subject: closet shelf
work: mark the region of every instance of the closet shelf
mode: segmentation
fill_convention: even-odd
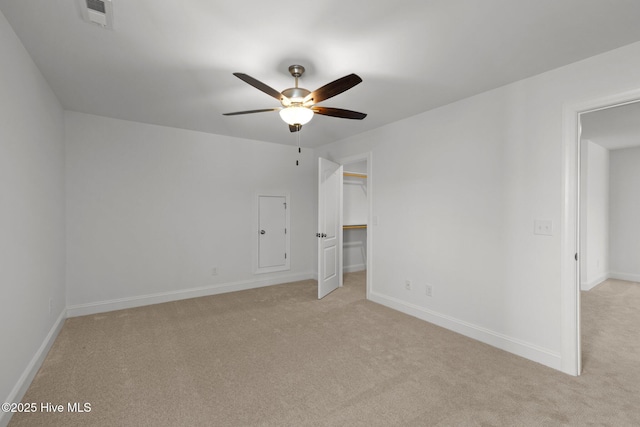
[[[343,229],[366,229],[367,227],[367,225],[365,224],[361,224],[357,225],[345,225],[344,224]]]
[[[350,177],[363,178],[367,179],[367,175],[365,174],[349,172],[345,172],[344,171],[343,176]]]

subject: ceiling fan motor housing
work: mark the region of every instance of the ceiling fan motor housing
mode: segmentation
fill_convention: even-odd
[[[295,87],[293,88],[289,88],[282,91],[282,95],[283,95],[290,100],[292,104],[302,103],[304,98],[311,93],[308,89]]]

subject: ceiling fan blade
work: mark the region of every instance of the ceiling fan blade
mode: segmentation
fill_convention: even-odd
[[[279,108],[268,108],[270,109],[265,109],[251,110],[235,112],[227,113],[223,113],[223,115],[228,116],[238,115],[247,114],[258,113],[263,112],[278,111],[281,109]]]
[[[361,78],[355,74],[350,74],[327,84],[316,90],[305,97],[303,101],[305,103],[311,102],[316,104],[341,93],[349,89],[362,82]]]
[[[232,73],[237,77],[252,86],[280,101],[285,97],[281,93],[267,85],[252,77],[246,74],[242,73]]]
[[[350,110],[336,108],[326,107],[321,107],[315,106],[311,108],[315,113],[323,115],[341,118],[363,120],[367,115],[367,114],[354,111]]]
[[[289,125],[289,128],[290,132],[297,132],[301,130],[302,125],[298,124],[294,125]]]

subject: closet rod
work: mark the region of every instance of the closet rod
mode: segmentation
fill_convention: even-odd
[[[366,223],[365,225],[345,225],[344,224],[343,229],[362,229],[367,228],[367,227]]]

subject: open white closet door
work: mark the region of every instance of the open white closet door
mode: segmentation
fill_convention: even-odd
[[[318,192],[319,196],[318,209],[318,218],[319,222],[317,235],[318,239],[318,299],[322,298],[342,285],[342,214],[343,166],[323,158],[319,158],[319,171]]]

